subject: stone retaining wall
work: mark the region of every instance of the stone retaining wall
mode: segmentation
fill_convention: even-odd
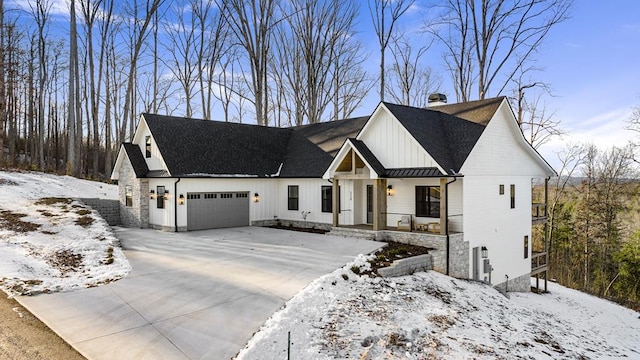
[[[433,270],[446,274],[446,236],[438,234],[407,232],[387,230],[377,231],[349,228],[333,227],[328,235],[337,235],[341,236],[363,238],[380,241],[389,241],[425,247],[431,249],[429,252],[433,257],[432,262],[433,266]],[[464,240],[463,233],[449,234],[450,256],[449,276],[465,279],[469,278],[469,242]]]
[[[383,277],[392,277],[408,275],[421,271],[433,270],[433,259],[431,253],[394,261],[391,266],[384,268],[377,269],[379,275]]]
[[[294,227],[299,228],[318,229],[327,231],[331,231],[331,224],[321,223],[308,221],[292,220],[275,219],[273,220],[264,220],[252,221],[251,224],[253,226],[262,226],[264,227],[277,226]]]
[[[510,292],[530,292],[531,288],[531,277],[530,273],[528,273],[518,277],[504,281],[494,286],[497,290],[504,294]]]

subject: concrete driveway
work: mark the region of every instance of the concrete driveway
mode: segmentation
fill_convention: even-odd
[[[85,356],[91,359],[228,359],[234,356],[269,317],[288,300],[313,280],[342,266],[360,253],[368,253],[382,246],[378,242],[257,227],[245,227],[181,233],[169,233],[150,230],[115,228],[116,235],[120,240],[133,269],[129,277],[107,285],[71,292],[18,297],[19,302],[27,308]]]

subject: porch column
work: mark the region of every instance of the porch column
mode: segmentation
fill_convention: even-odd
[[[373,210],[374,214],[373,221],[373,231],[384,230],[387,228],[387,179],[374,179],[373,206]]]
[[[339,203],[339,181],[337,178],[333,178],[332,189],[332,219],[333,217],[332,224],[336,228],[339,224],[339,207],[338,209]]]
[[[440,178],[440,235],[446,235],[447,229],[448,214],[447,213],[447,205],[448,197],[446,184],[448,180],[445,178]]]

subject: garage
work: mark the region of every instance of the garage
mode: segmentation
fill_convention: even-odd
[[[249,192],[203,192],[201,193],[187,193],[187,230],[197,230],[232,227],[249,226]]]

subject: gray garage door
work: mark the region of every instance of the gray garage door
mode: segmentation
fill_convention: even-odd
[[[249,192],[208,192],[206,193],[187,193],[187,226],[188,230],[196,230],[218,228],[245,226],[249,225]]]

